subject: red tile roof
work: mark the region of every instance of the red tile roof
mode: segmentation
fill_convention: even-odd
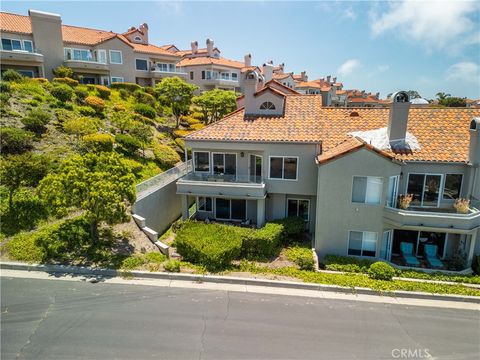
[[[31,34],[32,32],[30,17],[28,16],[21,15],[3,12],[0,12],[0,30],[2,31],[15,33],[26,34]]]
[[[216,65],[230,67],[240,69],[244,68],[245,64],[242,62],[231,60],[221,57],[217,58],[211,57],[197,57],[195,58],[185,58],[180,61],[177,65],[179,67],[193,66],[206,65]]]

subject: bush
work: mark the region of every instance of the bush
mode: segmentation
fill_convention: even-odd
[[[96,90],[98,91],[99,95],[100,98],[105,100],[109,99],[111,94],[111,90],[107,87],[102,85],[96,85]]]
[[[177,129],[178,130],[174,130],[173,133],[176,139],[177,138],[181,138],[185,137],[191,133],[193,131],[189,130],[185,130]]]
[[[73,95],[73,91],[71,87],[67,85],[63,84],[59,84],[61,85],[56,85],[51,89],[50,93],[57,99],[62,102],[70,101]]]
[[[234,259],[238,258],[241,252],[242,240],[240,234],[229,227],[218,224],[205,224],[198,222],[189,221],[184,223],[177,233],[175,243],[177,250],[183,257],[187,261],[205,266],[210,271],[217,271],[228,267]]]
[[[191,117],[199,121],[203,121],[204,119],[204,114],[201,112],[193,112],[191,115]]]
[[[190,129],[194,131],[200,130],[204,128],[206,126],[202,123],[197,123],[199,124],[194,124],[190,125]]]
[[[242,241],[242,249],[241,254],[243,258],[254,260],[267,260],[277,255],[279,251],[282,238],[283,226],[279,224],[267,223],[262,229],[239,228],[235,227],[234,229],[240,234]]]
[[[72,78],[74,74],[73,70],[70,68],[63,65],[59,65],[56,69],[53,70],[54,75],[59,78]]]
[[[181,263],[179,260],[169,260],[163,265],[164,269],[168,272],[180,272],[181,266],[180,267]]]
[[[137,113],[150,119],[155,119],[156,115],[156,111],[155,110],[152,106],[145,104],[136,104],[134,107],[134,111]]]
[[[93,107],[87,106],[81,106],[77,108],[77,110],[81,115],[93,117],[94,116],[97,114],[95,110],[95,109],[91,108]]]
[[[114,144],[113,137],[109,134],[91,134],[83,136],[84,144],[87,150],[95,153],[104,152],[111,152],[113,149],[113,142]]]
[[[31,149],[33,141],[34,134],[28,131],[22,129],[10,127],[2,127],[0,130],[0,152],[5,155],[10,154],[19,154]]]
[[[118,89],[118,90],[122,89],[126,90],[131,93],[132,93],[137,90],[141,90],[143,88],[139,85],[134,83],[125,83],[118,82],[110,84],[111,89]]]
[[[136,153],[141,147],[141,146],[140,142],[136,139],[129,135],[123,134],[119,134],[115,135],[115,141],[119,146],[121,151],[129,155],[132,155]]]
[[[312,251],[310,248],[301,246],[295,246],[286,248],[285,255],[289,260],[294,262],[302,270],[314,270],[314,261]]]
[[[151,263],[155,263],[160,264],[164,262],[167,258],[166,256],[158,252],[150,252],[144,255],[147,262]]]
[[[130,256],[123,260],[120,267],[124,270],[133,270],[140,267],[145,263],[145,259],[143,257],[136,255],[132,255],[134,256]]]
[[[178,153],[167,145],[160,144],[156,144],[153,149],[153,151],[155,158],[156,162],[166,167],[171,167],[173,166],[177,163],[181,161],[181,159]]]
[[[369,277],[376,280],[386,280],[391,281],[394,276],[395,276],[396,272],[394,268],[390,265],[384,262],[379,261],[372,264],[369,269],[368,272]]]
[[[183,150],[185,150],[185,141],[181,138],[177,138],[176,137],[175,142],[177,145],[178,146]]]
[[[273,221],[275,223],[283,225],[284,229],[284,240],[287,241],[293,239],[304,232],[305,232],[305,222],[302,218],[298,217],[289,217]]]
[[[369,268],[373,263],[373,261],[368,259],[364,259],[346,256],[326,255],[323,261],[326,270],[347,272],[356,273],[368,273]]]
[[[154,107],[156,103],[155,97],[150,94],[145,92],[141,90],[136,90],[133,94],[137,102],[140,103],[146,104],[151,106]]]
[[[0,81],[0,92],[3,93],[10,93],[11,91],[11,87],[9,82],[5,81]]]
[[[82,102],[87,98],[89,94],[87,90],[80,88],[76,88],[75,91],[74,90],[77,100],[77,101]]]
[[[74,88],[79,85],[79,82],[77,80],[67,77],[57,77],[52,80],[53,83],[62,84],[64,84],[69,86],[72,88]]]
[[[40,134],[45,131],[45,126],[50,122],[51,118],[51,114],[38,108],[29,112],[26,117],[21,120],[24,125],[26,130],[31,131],[37,134]]]
[[[33,80],[31,81],[37,82],[44,85],[49,84],[49,83],[48,79],[44,78],[34,78],[30,80]]]
[[[123,100],[127,100],[130,95],[131,94],[127,91],[129,90],[123,89],[119,89],[119,94],[121,99]]]
[[[10,69],[9,69],[4,72],[1,75],[2,80],[6,81],[17,82],[21,81],[24,77],[21,74],[14,70]]]
[[[89,96],[85,99],[85,103],[89,106],[94,109],[97,114],[101,114],[103,111],[105,107],[105,103],[101,98],[94,96]]]

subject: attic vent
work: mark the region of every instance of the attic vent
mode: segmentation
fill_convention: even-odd
[[[268,101],[267,101],[263,103],[262,103],[260,107],[261,110],[275,110],[275,106],[272,102]]]
[[[356,117],[360,116],[358,112],[356,111],[352,111],[350,114],[351,117]]]

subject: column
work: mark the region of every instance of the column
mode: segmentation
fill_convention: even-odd
[[[182,220],[187,220],[189,217],[189,212],[188,199],[188,195],[181,195],[182,203]]]
[[[467,258],[467,267],[470,267],[472,264],[474,253],[476,243],[477,233],[478,230],[474,230],[474,231],[470,236],[470,245]]]
[[[257,202],[257,228],[264,226],[265,222],[265,200],[264,198],[262,199],[258,199]]]

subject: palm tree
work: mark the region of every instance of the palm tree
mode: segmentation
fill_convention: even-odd
[[[451,96],[451,94],[446,93],[442,92],[438,92],[436,95],[437,99],[440,101],[445,99]]]

